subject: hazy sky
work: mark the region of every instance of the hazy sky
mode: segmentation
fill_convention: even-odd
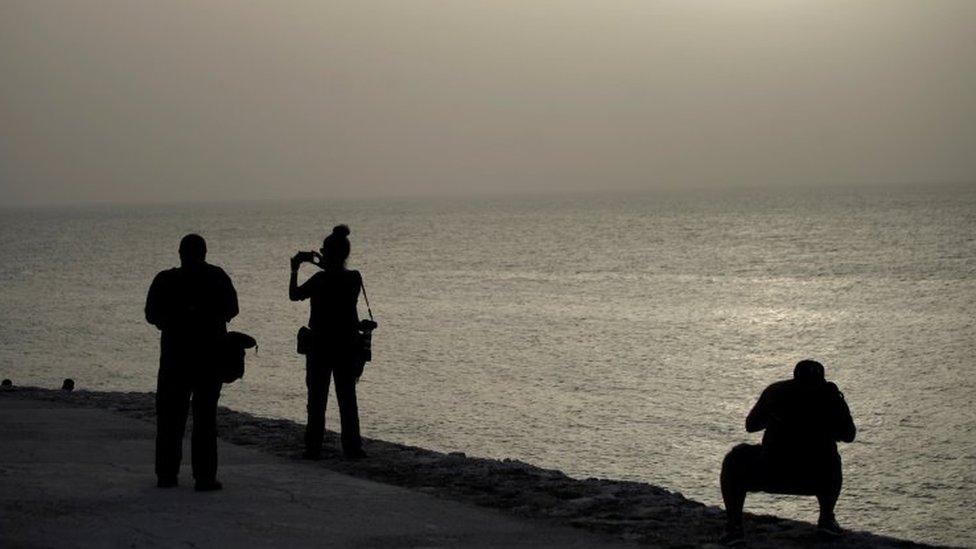
[[[711,1],[355,0],[273,1],[0,0],[0,205],[102,201],[156,201],[237,198],[347,197],[443,193],[612,189],[723,185],[976,181],[976,0],[719,0]]]

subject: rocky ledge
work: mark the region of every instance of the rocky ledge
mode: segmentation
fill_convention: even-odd
[[[322,467],[350,475],[421,491],[435,496],[498,509],[520,516],[552,521],[610,534],[635,543],[667,547],[688,547],[712,545],[722,532],[724,512],[719,508],[688,499],[679,494],[651,484],[594,478],[575,479],[557,470],[548,470],[515,460],[498,460],[469,457],[459,452],[447,454],[375,439],[365,439],[369,459],[354,461],[343,460],[338,451],[325,452],[320,463]],[[812,524],[763,515],[746,516],[746,531],[749,547],[819,546],[840,547],[929,547],[908,541],[861,532],[850,532],[838,539],[819,539]],[[296,459],[301,455],[304,425],[292,421],[260,417],[221,407],[217,413],[221,439],[240,445],[253,446],[276,455]],[[122,414],[152,422],[155,418],[154,393],[77,391],[73,392],[11,387],[0,392],[0,396],[57,401],[72,405],[110,409]],[[335,433],[329,433],[330,440],[334,449]]]

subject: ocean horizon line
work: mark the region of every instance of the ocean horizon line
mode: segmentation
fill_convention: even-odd
[[[395,193],[359,196],[340,193],[333,197],[319,195],[278,197],[264,196],[233,198],[195,198],[134,201],[77,200],[45,203],[39,202],[11,203],[0,205],[0,213],[39,212],[106,211],[116,209],[149,209],[182,207],[205,209],[222,206],[290,205],[328,203],[351,206],[388,203],[399,204],[434,202],[459,202],[527,200],[568,200],[592,198],[663,197],[725,197],[748,196],[757,193],[772,196],[798,193],[802,195],[839,192],[872,194],[880,192],[917,193],[976,190],[976,181],[881,182],[848,183],[838,182],[815,184],[793,183],[776,184],[690,185],[668,185],[657,187],[626,187],[599,189],[536,189],[514,190],[509,189],[459,192],[449,191],[423,192],[408,194]]]

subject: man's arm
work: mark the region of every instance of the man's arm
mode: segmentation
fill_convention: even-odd
[[[169,306],[169,301],[166,295],[166,285],[164,271],[155,276],[149,289],[145,306],[145,315],[147,322],[151,323],[161,330],[165,327],[169,320],[170,315]]]
[[[856,436],[856,427],[853,421],[849,408],[843,395],[832,382],[831,385],[835,393],[834,398],[833,436],[836,441],[848,443],[853,442]]]
[[[770,389],[768,387],[761,395],[759,399],[747,416],[745,426],[748,433],[757,432],[763,430],[768,426],[770,417],[769,410],[769,402],[770,398],[769,393]]]
[[[221,271],[224,279],[225,279],[225,289],[223,295],[223,299],[221,304],[223,316],[225,321],[228,322],[239,314],[239,305],[236,291],[230,278],[224,271]]]

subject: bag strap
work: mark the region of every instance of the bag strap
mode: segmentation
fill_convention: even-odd
[[[367,309],[370,319],[375,322],[370,306],[368,298],[362,277],[360,275],[361,288],[363,296]]]

